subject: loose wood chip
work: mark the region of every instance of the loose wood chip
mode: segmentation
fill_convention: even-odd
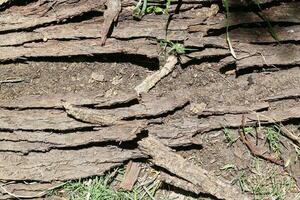
[[[145,93],[146,93],[153,87],[163,78],[173,71],[174,68],[178,61],[176,56],[172,55],[170,56],[169,56],[165,65],[158,71],[147,77],[142,83],[135,87],[135,89],[138,94]]]
[[[0,6],[10,1],[11,0],[0,0]]]
[[[104,13],[104,22],[101,33],[101,45],[104,45],[108,36],[109,32],[114,22],[116,22],[121,11],[121,0],[108,0],[106,4],[107,8]]]
[[[162,144],[159,140],[152,136],[150,136],[138,142],[139,148],[143,153],[150,156],[152,162],[156,165],[165,169],[176,176],[189,182],[197,187],[201,188],[201,192],[210,194],[218,198],[223,199],[249,199],[246,195],[242,194],[234,187],[228,183],[226,183],[215,177],[203,168],[196,166],[191,162],[185,159],[181,156],[172,151],[171,149]]]
[[[138,178],[141,168],[140,169],[139,163],[131,161],[127,164],[125,173],[124,178],[121,183],[120,182],[119,188],[129,191],[131,191]]]

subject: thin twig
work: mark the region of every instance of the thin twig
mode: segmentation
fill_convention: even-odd
[[[282,134],[289,139],[295,144],[300,147],[300,138],[295,135],[295,134],[290,131],[281,123],[276,122],[276,119],[269,117],[260,113],[257,113],[257,117],[261,116],[265,118],[270,121],[273,121],[275,125],[277,125],[279,128]]]
[[[253,155],[264,159],[281,166],[283,166],[283,161],[280,159],[278,159],[271,155],[266,155],[258,149],[248,140],[244,129],[245,125],[245,117],[246,116],[242,115],[242,125],[241,127],[242,131],[239,130],[240,139],[242,140],[242,141],[248,148]]]
[[[21,78],[17,78],[15,79],[10,79],[4,80],[0,80],[0,84],[9,83],[17,83],[22,82],[25,80]]]
[[[155,199],[153,196],[145,186],[142,186],[142,187],[148,195],[152,200],[156,200]]]

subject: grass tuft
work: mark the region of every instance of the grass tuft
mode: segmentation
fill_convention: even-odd
[[[64,187],[64,189],[68,197],[68,199],[73,200],[89,199],[94,200],[100,199],[107,200],[124,200],[131,199],[133,198],[129,198],[135,195],[128,192],[122,191],[118,191],[110,187],[107,183],[107,181],[105,177],[95,177],[97,178],[86,180],[84,181],[80,180],[76,182],[71,182]]]
[[[279,129],[275,126],[269,126],[271,127],[266,127],[266,140],[268,144],[271,151],[275,153],[275,154],[279,156],[281,154],[280,135],[280,129]]]
[[[255,158],[249,171],[243,170],[239,172],[232,182],[234,184],[238,184],[243,192],[249,192],[253,194],[255,200],[259,200],[272,199],[281,200],[285,199],[288,192],[290,192],[296,188],[296,184],[293,178],[281,172],[279,168],[267,166],[261,159]]]
[[[168,47],[168,51],[166,53],[167,55],[171,54],[175,54],[179,55],[187,53],[193,51],[194,51],[197,49],[187,48],[182,44],[177,42],[173,42],[169,40],[160,40],[159,42],[161,47],[162,47],[163,50],[166,50]]]
[[[234,138],[234,134],[233,131],[227,128],[224,128],[223,131],[225,138],[225,142],[229,144],[227,145],[230,146],[236,142],[239,138],[239,137]]]
[[[140,18],[147,14],[164,14],[168,15],[170,10],[171,2],[173,0],[167,0],[166,3],[160,6],[152,6],[148,4],[148,0],[139,0],[135,7],[133,11],[133,16],[139,18]]]
[[[135,185],[132,191],[117,190],[116,187],[120,182],[121,179],[123,179],[124,169],[116,169],[116,170],[104,176],[100,176],[92,178],[70,182],[64,185],[64,187],[56,191],[53,191],[52,194],[61,195],[65,197],[70,200],[81,200],[85,199],[92,200],[141,200],[139,199],[148,200],[153,200],[154,196],[156,192],[160,186],[160,181],[156,180],[156,179],[151,182],[147,183],[139,183]]]

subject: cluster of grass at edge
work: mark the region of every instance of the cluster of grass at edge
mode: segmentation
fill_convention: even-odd
[[[61,188],[49,191],[48,196],[62,196],[66,199],[71,200],[124,200],[141,200],[139,199],[148,200],[152,200],[154,197],[156,192],[160,186],[160,181],[156,180],[149,186],[145,185],[141,186],[141,184],[136,184],[132,190],[133,191],[127,191],[115,188],[120,183],[120,179],[122,179],[124,175],[124,168],[120,169],[116,169],[106,175],[93,177],[82,180],[77,180],[68,182]]]
[[[277,166],[268,167],[264,161],[259,158],[254,158],[250,170],[242,170],[240,171],[236,170],[237,175],[232,181],[233,184],[237,184],[243,192],[249,192],[253,194],[255,200],[263,200],[267,199],[282,200],[286,199],[286,197],[289,191],[293,190],[296,186],[295,180],[287,174],[283,174],[278,170]],[[294,195],[297,196],[297,193]]]
[[[265,163],[262,159],[255,157],[252,162],[250,170],[238,170],[238,167],[231,163],[227,164],[219,169],[226,171],[230,170],[235,172],[236,176],[232,181],[233,184],[237,184],[243,192],[249,192],[253,194],[255,200],[273,199],[280,200],[286,199],[288,191],[296,187],[295,180],[287,174],[282,174],[277,170],[281,168],[279,166],[266,168],[267,165]],[[281,155],[281,146],[280,137],[281,133],[280,128],[276,125],[273,125],[265,127],[260,127],[260,130],[264,132],[267,145],[268,145],[271,152],[280,157]],[[237,141],[238,137],[234,138],[233,130],[224,127],[223,131],[226,143],[230,146]],[[244,127],[244,132],[253,136],[255,127]],[[296,154],[300,157],[300,151],[299,147],[295,147]]]

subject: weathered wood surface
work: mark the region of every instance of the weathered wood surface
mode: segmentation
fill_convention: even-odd
[[[271,124],[285,122],[292,120],[299,119],[300,117],[300,106],[294,106],[296,107],[286,108],[276,110],[260,112],[249,114],[243,114],[235,115],[229,114],[222,116],[213,116],[208,118],[211,130],[216,129],[220,129],[224,127],[228,127],[237,128],[242,126],[242,119],[244,115],[245,121],[244,126],[249,126],[254,125],[258,123],[263,124]]]
[[[10,7],[1,13],[0,30],[0,43],[0,61],[4,61],[20,59],[64,56],[113,54],[117,53],[142,55],[151,58],[158,58],[161,50],[157,41],[166,39],[180,41],[186,46],[196,48],[196,52],[188,54],[185,58],[185,62],[192,59],[213,58],[227,57],[228,63],[235,63],[238,71],[246,68],[279,65],[298,65],[300,61],[297,55],[299,48],[297,44],[299,37],[298,30],[300,21],[299,2],[289,2],[279,5],[275,4],[262,12],[274,23],[284,24],[284,26],[273,26],[282,44],[273,46],[265,45],[265,43],[277,44],[268,31],[267,27],[262,28],[260,24],[265,22],[259,16],[252,12],[232,12],[229,17],[229,24],[232,28],[231,34],[232,45],[237,55],[238,60],[232,60],[225,37],[225,30],[226,24],[225,14],[220,12],[218,6],[212,3],[210,7],[199,7],[183,10],[178,14],[174,14],[166,30],[167,16],[163,15],[146,15],[139,22],[132,17],[132,11],[135,1],[122,1],[122,7],[117,26],[112,28],[112,32],[105,45],[101,47],[101,31],[106,27],[103,15],[105,8],[106,1],[96,1],[82,0],[74,2],[67,2],[63,0],[49,1],[40,0],[27,5],[16,7]],[[72,18],[78,18],[83,14],[89,14],[95,16],[69,23]],[[197,5],[197,2],[184,2],[183,5]],[[254,26],[249,29],[243,25]],[[175,1],[172,6],[176,6]]]
[[[0,100],[0,108],[11,109],[15,109],[22,110],[39,108],[42,109],[63,109],[64,102],[67,102],[75,106],[91,106],[99,108],[112,107],[116,107],[128,104],[133,104],[138,102],[138,95],[135,93],[131,93],[123,94],[121,93],[116,96],[108,97],[99,97],[96,93],[81,92],[74,95],[74,93],[64,94],[39,95],[22,96],[21,98],[16,98],[9,101]]]
[[[194,117],[189,116],[182,119],[168,119],[169,115],[186,108],[190,100],[186,91],[181,91],[165,97],[140,97],[134,93],[107,98],[99,97],[95,94],[58,94],[50,96],[32,96],[7,102],[0,99],[0,181],[42,181],[33,189],[20,183],[8,184],[8,190],[28,194],[47,189],[53,183],[44,183],[58,180],[62,181],[102,174],[108,170],[130,160],[151,157],[154,164],[163,168],[179,177],[166,174],[160,176],[168,183],[195,193],[207,192],[219,198],[232,199],[247,198],[215,177],[211,178],[207,171],[197,168],[169,149],[196,145],[200,146],[203,142],[196,135],[220,130],[225,127],[238,128],[242,126],[242,118],[245,117],[245,125],[279,123],[300,119],[300,105],[275,109],[268,105],[281,100],[299,98],[299,90],[291,90],[265,99],[250,106],[243,105],[231,107],[222,105],[209,107]],[[237,9],[229,15],[230,38],[238,59],[231,56],[226,39],[226,24],[225,13],[218,8],[222,1],[216,0],[183,1],[179,13],[175,13],[177,0],[172,3],[170,11],[173,15],[167,28],[168,15],[146,15],[139,21],[133,18],[132,13],[136,0],[123,0],[117,23],[112,26],[105,19],[105,13],[109,12],[106,0],[95,1],[87,0],[68,1],[64,0],[37,0],[18,6],[5,3],[0,15],[0,62],[13,61],[20,59],[41,59],[46,57],[95,56],[111,54],[139,55],[158,60],[162,49],[159,44],[159,40],[174,40],[196,50],[181,56],[181,62],[187,64],[191,61],[204,59],[221,60],[219,68],[224,68],[228,65],[233,65],[237,71],[267,67],[291,67],[300,65],[299,51],[300,31],[300,2],[289,1],[281,4],[273,4],[271,0],[265,0],[266,6],[263,12],[274,25],[274,29],[279,37],[280,44],[269,34],[264,21],[252,12],[238,12]],[[104,46],[100,46],[107,32],[108,23],[111,29]],[[181,163],[184,169],[174,166],[175,161]],[[103,122],[102,116],[114,116],[108,120]],[[160,1],[150,1],[151,5],[159,5]],[[143,153],[137,149],[137,140]],[[0,198],[9,198],[6,194]],[[152,140],[153,136],[160,141]]]
[[[109,142],[113,142],[118,143],[129,141],[136,139],[137,135],[141,133],[145,128],[145,124],[138,122],[128,122],[127,124],[110,127],[100,128],[94,128],[90,130],[75,131],[68,133],[58,133],[37,131],[30,131],[32,132],[24,131],[0,132],[0,151],[4,151],[19,152],[25,154],[32,152],[48,152],[52,149],[77,148],[88,146],[95,144],[109,144]]]
[[[97,175],[101,175],[112,168],[123,164],[126,160],[144,157],[138,150],[129,150],[121,149],[115,146],[96,147],[95,147],[72,150],[55,150],[45,153],[37,153],[33,152],[23,156],[13,152],[1,152],[0,157],[2,161],[0,165],[0,173],[1,171],[0,180],[31,180],[42,181],[65,180],[79,179],[85,177]]]
[[[238,106],[233,109],[227,106],[217,106],[213,109],[206,109],[207,115],[192,116],[181,118],[175,118],[167,119],[169,115],[179,110],[190,110],[185,108],[189,103],[190,94],[179,90],[162,97],[149,96],[145,95],[139,98],[132,94],[116,96],[115,100],[104,98],[79,99],[84,96],[76,97],[66,96],[64,100],[74,103],[75,107],[80,110],[83,115],[79,115],[75,118],[67,114],[68,111],[63,109],[64,102],[60,102],[62,94],[49,99],[50,103],[47,107],[47,100],[42,98],[39,104],[35,104],[40,100],[35,96],[27,97],[32,101],[16,100],[10,105],[6,101],[1,101],[0,124],[0,156],[2,161],[0,168],[1,180],[6,181],[13,180],[17,181],[26,180],[32,180],[46,182],[57,180],[61,181],[80,178],[102,174],[113,167],[121,165],[129,160],[147,158],[149,153],[143,154],[137,148],[139,141],[143,141],[150,137],[156,137],[160,143],[171,148],[194,147],[203,145],[203,141],[197,135],[227,127],[238,128],[242,126],[242,116],[245,115],[245,125],[252,125],[258,122],[262,124],[283,122],[300,118],[299,106],[278,108],[269,110],[269,103],[261,102],[248,107],[244,106]],[[194,180],[185,179],[183,174],[181,174],[182,181],[170,176],[167,182],[186,189],[186,181],[194,186],[190,190],[197,193],[206,191],[221,198],[221,191],[212,191]],[[124,122],[103,125],[92,121],[99,115],[113,114],[120,117],[119,122]],[[88,116],[91,121],[83,122],[82,116]],[[90,93],[84,97],[94,97]],[[160,167],[162,163],[154,163]],[[152,154],[156,151],[154,147]]]
[[[65,112],[60,110],[25,110],[19,111],[2,109],[0,113],[0,126],[2,130],[34,130],[57,131],[67,131],[71,130],[91,128],[95,127],[95,125],[79,122],[71,118],[69,118]]]
[[[211,108],[206,108],[201,112],[197,114],[200,116],[206,116],[215,115],[234,114],[241,114],[252,113],[250,112],[265,110],[269,108],[269,104],[265,102],[261,102],[253,105],[245,106],[236,106],[238,105],[232,106],[219,106],[221,107],[215,106]]]

